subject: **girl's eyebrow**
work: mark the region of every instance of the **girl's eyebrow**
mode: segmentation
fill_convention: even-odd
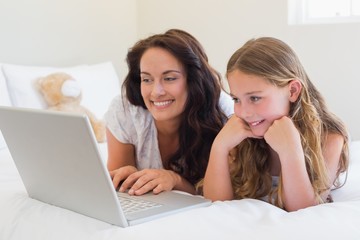
[[[245,95],[249,95],[258,94],[262,92],[263,91],[258,91],[260,90],[256,91],[252,91],[245,93]]]
[[[252,91],[248,92],[244,94],[245,96],[248,95],[252,95],[261,93],[263,91]],[[232,97],[236,97],[234,94],[230,93],[228,94]]]

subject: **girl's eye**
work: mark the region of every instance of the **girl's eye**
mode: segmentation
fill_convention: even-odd
[[[252,102],[256,102],[260,100],[261,98],[262,97],[251,96],[250,99]]]
[[[234,103],[239,103],[240,102],[239,98],[233,97],[232,96],[232,101],[233,99]]]

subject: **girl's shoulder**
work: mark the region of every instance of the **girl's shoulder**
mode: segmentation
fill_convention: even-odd
[[[339,147],[343,148],[342,147],[344,144],[345,137],[342,135],[338,133],[329,133],[325,136],[324,141],[324,147],[328,148]]]

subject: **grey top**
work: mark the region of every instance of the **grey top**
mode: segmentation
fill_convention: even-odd
[[[139,106],[135,106],[129,103],[125,96],[122,101],[122,95],[117,95],[112,101],[108,110],[105,115],[105,119],[107,124],[107,128],[109,129],[116,139],[123,143],[131,144],[135,146],[136,156],[136,165],[138,169],[154,168],[157,169],[163,168],[159,149],[158,145],[157,132],[153,117],[149,111]],[[230,96],[224,92],[222,92],[220,98],[219,103],[225,114],[229,117],[234,113],[234,103]]]

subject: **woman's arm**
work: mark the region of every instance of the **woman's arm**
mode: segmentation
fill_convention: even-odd
[[[119,191],[124,191],[129,188],[128,193],[132,195],[141,195],[147,192],[152,191],[157,194],[163,191],[178,190],[190,193],[191,194],[196,194],[195,187],[189,182],[178,174],[171,170],[161,169],[145,169],[133,173],[124,181]]]
[[[195,187],[182,177],[176,173],[170,170],[160,169],[146,169],[138,171],[136,167],[135,154],[135,147],[131,144],[125,144],[118,141],[108,129],[107,129],[108,159],[107,167],[113,180],[113,183],[116,189],[122,181],[120,191],[125,191],[129,188],[129,194],[141,195],[152,190],[156,194],[162,191],[171,190],[173,189],[187,192],[195,195]]]
[[[106,129],[108,156],[107,167],[109,171],[113,181],[114,187],[117,188],[121,182],[127,178],[131,174],[137,171],[136,167],[135,154],[135,150],[133,144],[125,144],[118,141],[108,129]]]

